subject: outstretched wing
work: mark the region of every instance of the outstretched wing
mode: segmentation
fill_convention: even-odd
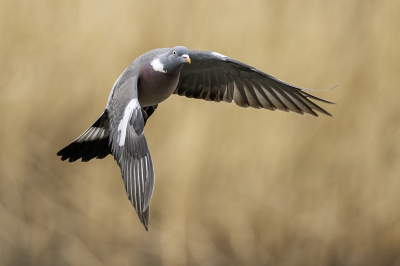
[[[154,173],[152,161],[143,130],[144,126],[144,119],[142,115],[141,108],[137,96],[137,77],[133,77],[118,83],[116,89],[117,91],[111,100],[113,104],[108,105],[110,113],[110,131],[111,151],[120,168],[126,191],[128,197],[135,209],[142,224],[148,229],[149,211],[149,206],[154,186]]]
[[[180,78],[177,88],[174,93],[186,97],[218,102],[223,101],[229,103],[233,101],[238,105],[242,107],[263,108],[275,111],[277,109],[288,112],[291,111],[301,114],[307,113],[317,117],[318,115],[314,110],[330,116],[329,113],[314,103],[311,99],[321,101],[326,103],[330,102],[306,93],[303,89],[289,84],[273,77],[257,69],[236,60],[214,52],[195,50],[189,50],[189,56],[191,59],[191,64],[184,65],[181,71]]]

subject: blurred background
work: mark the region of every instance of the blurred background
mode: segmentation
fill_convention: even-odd
[[[88,0],[54,1],[48,0],[18,1],[0,0],[0,110],[1,114],[0,141],[0,265],[400,265],[400,107],[399,103],[400,67],[400,1],[323,1],[319,0],[289,1],[100,1]],[[215,51],[247,63],[291,84],[312,89],[326,89],[340,83],[334,90],[312,93],[339,105],[320,105],[334,115],[317,118],[290,113],[238,108],[235,104],[213,103],[174,96],[161,104],[146,126],[145,131],[154,162],[156,181],[151,207],[149,232],[145,231],[126,196],[119,169],[112,157],[83,163],[62,162],[55,154],[90,126],[104,110],[112,85],[125,68],[137,57],[149,49],[184,45],[188,48]]]

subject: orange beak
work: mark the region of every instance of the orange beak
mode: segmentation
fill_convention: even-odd
[[[190,64],[191,64],[191,60],[189,56],[187,54],[183,54],[185,55],[182,55],[182,59],[183,58]]]

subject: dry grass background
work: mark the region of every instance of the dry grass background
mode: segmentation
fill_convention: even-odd
[[[400,1],[323,1],[314,0],[294,1],[99,1],[89,0],[53,1],[49,0],[21,1],[0,0],[0,7],[0,261],[0,265],[400,265],[400,108],[399,104],[400,66]],[[289,113],[239,108],[233,104],[205,102],[173,96],[160,106],[147,125],[145,131],[155,164],[156,182],[152,203],[149,233],[145,231],[126,197],[119,169],[111,156],[88,163],[65,163],[55,156],[56,152],[78,136],[101,114],[114,81],[137,56],[151,49],[184,45],[189,48],[216,51],[247,63],[289,83],[313,89],[326,89],[339,83],[339,88],[313,94],[340,104],[326,107],[334,116],[316,118]]]

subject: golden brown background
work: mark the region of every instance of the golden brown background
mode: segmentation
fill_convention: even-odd
[[[400,1],[319,1],[315,0],[303,1],[77,1],[16,1],[0,0],[0,265],[400,265],[400,105]],[[334,115],[317,118],[289,113],[239,108],[235,104],[213,103],[173,96],[160,106],[145,128],[155,167],[156,181],[152,202],[149,232],[144,230],[126,196],[119,169],[112,157],[87,163],[62,163],[55,153],[88,128],[103,111],[113,83],[124,69],[139,55],[151,49],[177,45],[218,52],[242,61],[290,83],[312,89],[327,89],[339,83],[337,89],[313,94],[340,104],[336,105],[321,105]]]

